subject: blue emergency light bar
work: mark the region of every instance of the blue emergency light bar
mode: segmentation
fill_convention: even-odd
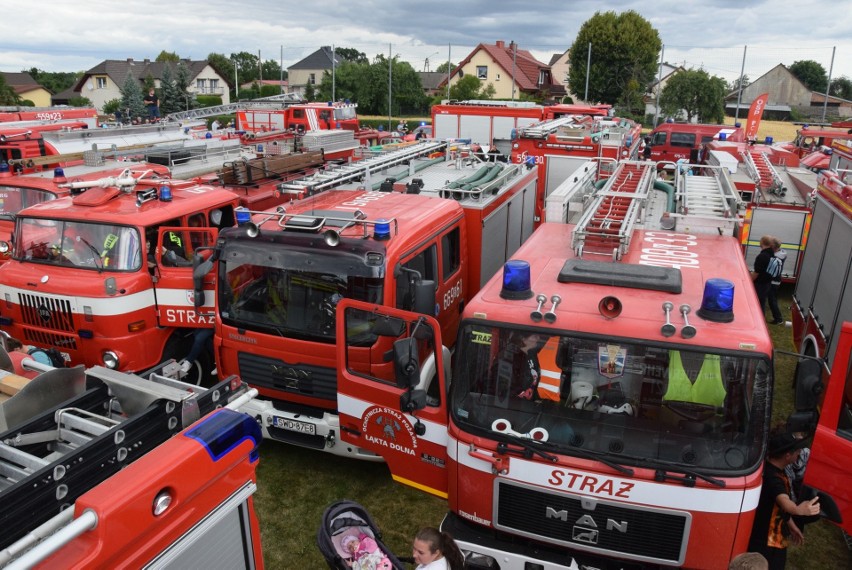
[[[503,298],[513,300],[519,300],[531,298],[533,295],[531,288],[530,266],[528,262],[520,260],[510,260],[504,264],[503,273],[503,283],[500,295]]]
[[[696,313],[702,318],[709,321],[718,322],[729,322],[733,321],[734,284],[729,280],[718,278],[711,278],[706,281],[701,306]]]
[[[262,438],[261,429],[255,420],[246,414],[227,409],[222,409],[202,420],[198,425],[186,432],[186,436],[199,442],[205,447],[213,460],[217,461],[246,439],[252,440],[255,448],[251,453],[251,461],[257,460],[259,452],[258,448]]]

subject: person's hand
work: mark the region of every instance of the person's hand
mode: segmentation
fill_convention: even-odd
[[[804,535],[792,519],[788,519],[788,528],[790,532],[790,538],[793,544],[798,546],[804,543]]]
[[[518,397],[522,399],[531,400],[533,396],[533,388],[531,387],[517,394],[517,398]]]
[[[797,505],[798,514],[804,516],[810,516],[819,514],[820,511],[819,498],[818,496],[806,501],[803,501]]]

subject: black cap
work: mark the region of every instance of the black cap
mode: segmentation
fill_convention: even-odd
[[[778,456],[807,446],[808,442],[807,438],[797,438],[790,433],[780,433],[770,437],[768,444],[768,452],[770,457]]]

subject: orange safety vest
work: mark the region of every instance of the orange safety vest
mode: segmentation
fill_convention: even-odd
[[[556,363],[556,357],[558,349],[558,337],[551,337],[538,353],[538,358],[541,371],[537,392],[540,399],[545,400],[560,401],[560,393],[561,375],[562,371]]]
[[[683,367],[679,351],[673,350],[669,352],[668,387],[663,399],[667,400],[689,402],[718,407],[723,406],[726,393],[722,380],[720,356],[709,354],[705,355],[701,368],[695,381],[691,382]]]

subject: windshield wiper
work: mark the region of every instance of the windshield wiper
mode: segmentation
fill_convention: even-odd
[[[536,440],[521,437],[510,434],[502,433],[503,436],[511,439],[512,443],[516,444],[523,448],[522,450],[514,450],[508,447],[507,442],[498,442],[497,447],[497,452],[502,454],[519,453],[524,457],[528,459],[534,455],[538,455],[547,460],[553,462],[558,461],[558,457],[547,452],[541,449],[539,443],[534,443]]]
[[[682,466],[678,464],[671,463],[660,460],[640,459],[644,462],[654,465],[665,465],[667,468],[657,468],[655,472],[655,480],[659,482],[663,482],[667,480],[680,481],[686,486],[690,487],[694,487],[697,479],[703,480],[709,483],[722,488],[726,487],[726,482],[707,475],[702,474],[694,470]],[[686,476],[674,475],[668,474],[672,471],[683,473]]]
[[[103,263],[101,257],[101,252],[87,240],[80,236],[78,236],[79,240],[90,249],[93,254],[94,262],[99,272],[103,272]]]
[[[568,445],[569,453],[587,459],[596,460],[629,477],[634,476],[634,470],[602,456],[598,453],[582,449],[578,447]]]

